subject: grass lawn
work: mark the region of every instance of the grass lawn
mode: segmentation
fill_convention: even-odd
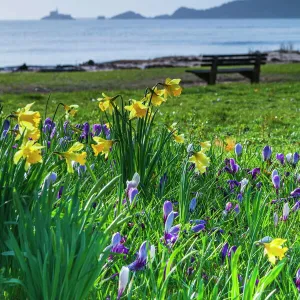
[[[176,78],[182,78],[184,91],[181,97],[177,99],[169,99],[160,112],[161,120],[166,123],[177,121],[185,132],[195,137],[211,138],[216,135],[232,135],[240,139],[248,139],[253,138],[257,141],[264,142],[270,140],[274,143],[286,143],[287,138],[291,144],[299,142],[298,118],[300,107],[300,64],[288,64],[286,65],[267,65],[263,67],[262,76],[262,83],[258,85],[250,85],[247,81],[228,83],[224,83],[223,79],[228,77],[221,78],[221,84],[214,86],[203,85],[195,76],[185,73],[183,68],[96,72],[92,73],[22,73],[0,74],[0,99],[7,114],[17,107],[21,107],[30,102],[35,102],[38,110],[44,111],[48,97],[50,96],[49,113],[53,113],[58,103],[73,104],[80,104],[80,111],[78,115],[78,121],[99,121],[99,116],[96,99],[100,97],[102,92],[106,92],[110,95],[122,94],[129,99],[140,99],[143,94],[142,87],[151,86],[167,77]],[[240,77],[236,76],[230,79],[234,81]]]

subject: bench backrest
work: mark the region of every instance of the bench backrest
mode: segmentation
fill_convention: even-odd
[[[223,55],[206,55],[202,56],[202,59],[201,66],[235,66],[240,65],[238,66],[247,65],[263,65],[267,63],[267,54],[263,53],[256,53],[254,54],[245,54]]]

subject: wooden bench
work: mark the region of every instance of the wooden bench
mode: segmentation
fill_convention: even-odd
[[[261,65],[266,64],[267,60],[267,54],[261,53],[257,53],[253,54],[246,54],[224,55],[214,55],[208,56],[206,55],[202,57],[201,67],[210,67],[210,69],[195,70],[197,69],[186,70],[186,72],[192,73],[204,80],[210,85],[216,84],[217,74],[238,73],[247,78],[250,79],[251,83],[259,83],[260,77]]]

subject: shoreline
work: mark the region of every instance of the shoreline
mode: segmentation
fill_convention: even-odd
[[[139,69],[141,70],[155,68],[170,68],[183,67],[187,68],[196,67],[201,67],[202,56],[194,56],[172,56],[160,57],[152,59],[138,60],[121,60],[99,63],[90,60],[84,63],[77,65],[62,65],[50,66],[28,65],[24,64],[20,66],[0,67],[0,73],[29,72],[90,72],[105,71],[122,70]],[[300,51],[282,51],[278,50],[268,52],[267,63],[300,63]]]

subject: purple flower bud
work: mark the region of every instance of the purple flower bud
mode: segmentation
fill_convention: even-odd
[[[289,194],[293,197],[300,197],[300,188],[297,188]]]
[[[238,214],[240,213],[240,209],[239,204],[236,204],[236,205],[234,209],[235,213]]]
[[[262,186],[262,182],[258,182],[256,185],[256,187],[259,191],[260,190]]]
[[[4,130],[8,131],[10,127],[10,121],[6,119],[5,119],[3,123],[3,130]]]
[[[237,250],[237,246],[232,246],[228,252],[228,254],[227,254],[230,259],[236,251]]]
[[[139,271],[144,269],[147,263],[147,244],[148,244],[145,240],[140,247],[136,260],[129,265],[128,264],[128,268],[132,271]],[[150,259],[153,255],[155,254],[153,254],[155,250],[154,246],[151,246],[150,253]]]
[[[260,173],[260,168],[254,168],[254,169],[248,172],[248,174],[251,174],[253,180],[256,180],[257,177]]]
[[[262,155],[264,161],[270,160],[272,154],[272,150],[270,146],[266,146],[263,148]]]
[[[199,224],[194,226],[190,229],[195,233],[197,233],[205,229],[205,224]]]
[[[294,212],[299,210],[300,208],[300,201],[297,201],[293,207],[292,208],[293,213]]]
[[[299,155],[296,151],[293,156],[293,165],[296,165],[298,163],[299,159]]]
[[[52,172],[46,176],[44,180],[43,187],[49,188],[50,185],[54,183],[57,179],[57,174],[54,172]]]
[[[277,153],[276,155],[276,159],[283,165],[284,165],[284,161],[285,157],[284,154],[280,153]]]
[[[242,193],[239,193],[237,196],[237,200],[240,202],[244,201],[243,200],[243,196]]]
[[[283,209],[283,215],[282,219],[283,221],[287,221],[289,214],[290,210],[289,205],[288,203],[285,203]]]
[[[193,198],[190,203],[189,208],[190,212],[192,212],[196,209],[197,199],[198,198]]]
[[[94,124],[93,127],[93,134],[94,136],[98,136],[100,135],[102,131],[102,127],[101,124]]]
[[[241,144],[240,145],[239,143],[235,145],[235,154],[238,156],[242,155],[243,148]]]
[[[277,227],[278,226],[279,218],[277,213],[275,211],[274,216],[274,226]]]
[[[288,153],[286,156],[286,161],[289,163],[293,162],[292,161],[293,154],[292,153]]]
[[[165,223],[167,219],[169,214],[173,211],[173,206],[171,202],[169,201],[165,201],[163,207],[163,215],[164,223]]]
[[[233,192],[235,188],[236,187],[237,187],[241,184],[236,180],[228,180],[227,182],[229,185],[230,191]]]
[[[204,220],[190,220],[190,224],[201,224],[205,225],[206,223],[206,221]]]
[[[276,176],[272,177],[272,181],[273,185],[277,191],[280,187],[280,179],[279,175],[274,175]]]
[[[221,256],[222,262],[224,262],[228,252],[229,246],[229,244],[227,243],[225,243],[222,248],[221,251]]]
[[[233,174],[237,173],[239,169],[239,165],[235,163],[235,161],[232,157],[229,161],[231,170]]]
[[[134,188],[130,188],[128,192],[128,196],[130,204],[132,203],[138,193],[138,189]]]
[[[227,204],[226,202],[225,211],[230,212],[233,206],[234,205],[230,202],[228,202]]]
[[[62,196],[64,188],[64,186],[61,186],[59,190],[57,195],[57,199],[60,199]]]
[[[119,276],[119,282],[118,293],[117,300],[119,300],[124,292],[129,281],[129,268],[124,266],[121,269]]]
[[[295,283],[298,290],[300,293],[300,270],[299,268],[296,274],[296,276]]]

